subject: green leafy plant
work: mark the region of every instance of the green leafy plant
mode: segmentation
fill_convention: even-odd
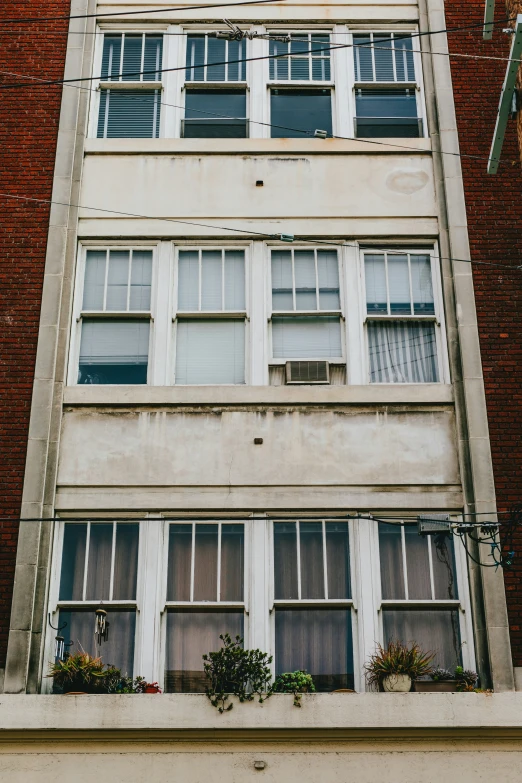
[[[312,676],[303,670],[296,670],[295,672],[283,673],[277,676],[273,685],[272,691],[275,693],[292,693],[294,696],[294,706],[301,707],[301,701],[303,693],[316,691]]]
[[[229,699],[230,695],[235,695],[240,702],[252,701],[257,694],[260,704],[267,699],[272,693],[271,681],[272,677],[270,668],[273,658],[257,649],[253,650],[244,650],[243,645],[243,638],[236,636],[234,642],[228,633],[219,637],[224,645],[220,650],[203,655],[205,673],[207,680],[206,694],[212,704],[221,713],[232,709],[233,703],[226,704]]]
[[[431,679],[436,682],[449,681],[455,679],[454,674],[450,670],[440,667],[436,667],[431,673]]]
[[[478,679],[477,673],[471,670],[464,670],[462,666],[457,666],[455,670],[455,678],[457,681],[457,686],[456,684],[457,691],[464,692],[474,692]]]
[[[82,651],[70,655],[65,661],[58,661],[50,665],[48,677],[52,677],[56,686],[62,689],[64,693],[75,691],[91,693],[105,692],[105,682],[106,672],[101,658],[92,656]]]
[[[369,685],[381,686],[384,679],[390,675],[405,674],[414,679],[430,674],[432,670],[431,664],[435,654],[423,652],[418,644],[414,643],[409,646],[397,641],[392,640],[385,649],[380,644],[376,644],[376,652],[365,665],[366,677]]]

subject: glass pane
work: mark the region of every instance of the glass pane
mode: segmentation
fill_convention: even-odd
[[[188,385],[209,384],[243,384],[245,380],[245,322],[241,320],[212,320],[186,321],[178,320],[177,329],[176,383]]]
[[[202,251],[202,287],[201,310],[222,310],[222,251]]]
[[[325,130],[328,135],[332,135],[331,90],[281,90],[273,89],[271,93],[271,136],[275,138],[313,136],[316,129]]]
[[[310,79],[310,75],[309,60],[308,56],[300,57],[293,56],[290,61],[291,71],[291,80],[299,80],[306,81]],[[308,44],[304,43],[305,49],[308,48]],[[295,45],[296,41],[292,43]]]
[[[379,33],[374,35],[374,51],[375,59],[376,81],[381,82],[394,81],[394,75],[392,54],[391,41],[391,35]]]
[[[90,530],[88,564],[85,600],[108,600],[110,596],[110,583],[112,551],[113,527],[112,523],[91,523]]]
[[[406,556],[408,580],[408,597],[413,600],[432,599],[430,573],[428,549],[428,542],[425,537],[419,536],[416,525],[404,527],[406,550]]]
[[[199,66],[203,65],[205,61],[205,36],[201,35],[197,36],[188,36],[187,41],[186,70],[186,81],[203,81],[205,78],[204,68]]]
[[[240,524],[222,524],[221,554],[221,565],[220,601],[243,601],[244,583],[244,526]]]
[[[293,310],[293,289],[292,270],[291,251],[285,251],[273,250],[271,254],[272,294],[272,306],[273,310]]]
[[[185,117],[182,135],[186,138],[245,138],[247,134],[246,109],[246,91],[242,90],[227,91],[221,90],[197,90],[187,89],[185,97]]]
[[[84,319],[82,324],[78,384],[143,384],[147,382],[149,331],[150,325],[148,321],[125,321],[121,320],[99,321]]]
[[[394,40],[395,51],[396,73],[398,81],[415,81],[414,61],[413,56],[412,40],[410,35],[406,34],[396,35]]]
[[[192,524],[172,524],[169,528],[169,543],[167,589],[167,601],[190,601],[190,588],[192,553]]]
[[[371,42],[371,35],[354,35],[353,38],[354,47],[353,51],[354,55],[355,81],[374,81],[374,75]]]
[[[380,323],[371,322],[367,324],[370,366],[370,382],[387,383],[434,383],[438,381],[437,351],[436,344],[435,325],[431,323],[380,322]]]
[[[194,588],[194,601],[217,601],[217,572],[218,550],[218,524],[196,524],[195,543]]]
[[[452,599],[458,599],[458,588],[457,584],[454,545],[453,537],[442,535],[440,536],[434,536],[431,540],[435,595],[435,599],[439,600]]]
[[[134,250],[132,257],[131,280],[130,299],[129,310],[142,310],[146,311],[150,310],[151,287],[152,275],[152,251],[144,251]]]
[[[100,92],[100,104],[97,133],[97,138],[159,138],[159,133],[161,103],[159,90],[102,90]]]
[[[245,275],[244,252],[228,250],[225,253],[225,310],[245,310]]]
[[[104,35],[104,42],[102,59],[101,76],[102,80],[110,80],[112,76],[118,77],[120,70],[121,46],[122,38],[121,34],[117,35]]]
[[[368,314],[379,314],[388,312],[387,299],[386,273],[385,268],[385,257],[380,253],[375,255],[365,255],[365,277],[367,310]]]
[[[406,255],[388,255],[387,263],[388,267],[388,278],[390,305],[390,311],[392,315],[405,314],[411,314],[410,287],[409,278],[408,259]]]
[[[160,81],[162,77],[161,69],[162,67],[162,46],[163,40],[162,36],[145,35],[145,48],[143,68],[144,72],[142,77],[144,81]]]
[[[107,621],[109,625],[108,640],[97,645],[94,638],[95,623],[94,610],[59,611],[59,624],[67,623],[67,627],[62,632],[66,644],[72,640],[73,644],[69,649],[71,653],[83,651],[94,656],[101,656],[105,664],[113,665],[121,669],[123,675],[133,676],[134,646],[136,618],[135,610],[115,610],[107,609]]]
[[[130,251],[111,251],[109,253],[109,263],[107,283],[106,310],[122,311],[127,310],[127,299]]]
[[[340,321],[339,317],[321,316],[308,316],[306,317],[273,317],[272,322],[272,341],[274,358],[302,358],[325,358],[342,356]]]
[[[59,600],[83,600],[83,589],[87,524],[66,523],[64,527],[61,574],[60,581]]]
[[[246,56],[246,41],[242,41],[228,41],[228,53],[227,57],[228,63],[228,68],[227,81],[245,81],[246,77],[246,62],[240,62],[245,60]]]
[[[106,251],[87,250],[83,299],[83,310],[103,310],[104,289],[105,285],[106,257]]]
[[[180,310],[193,311],[199,310],[199,255],[198,251],[183,251],[179,253],[178,276],[178,307]]]
[[[202,656],[210,652],[219,650],[223,646],[218,636],[229,633],[232,638],[244,635],[244,611],[222,612],[188,611],[169,611],[167,615],[167,648],[165,670],[165,683],[164,687],[166,692],[204,692],[206,687]]]
[[[296,310],[317,310],[316,287],[315,260],[313,251],[294,251],[294,267],[296,294]]]
[[[277,609],[275,615],[275,641],[276,649],[275,660],[276,674],[298,670],[305,670],[312,675],[317,691],[330,691],[341,688],[354,688],[351,613],[349,609]]]
[[[458,612],[453,610],[437,609],[413,610],[399,610],[383,609],[384,643],[388,644],[390,640],[398,640],[406,644],[417,643],[424,651],[434,652],[436,656],[433,665],[453,670],[455,666],[461,664],[461,647]]]
[[[422,126],[418,117],[415,90],[365,90],[357,89],[356,94],[356,136],[363,137],[415,138],[422,135]]]
[[[412,255],[410,259],[411,263],[412,290],[413,298],[414,314],[434,314],[434,301],[432,281],[430,257],[427,255]]]
[[[351,597],[351,582],[349,552],[349,539],[348,524],[344,522],[326,522],[326,544],[328,587],[328,599],[342,599]]]
[[[339,274],[337,253],[334,251],[317,251],[317,264],[319,287],[319,306],[321,310],[331,310],[340,309],[339,286]]]
[[[270,55],[278,59],[271,59],[269,63],[270,73],[269,79],[274,81],[283,80],[288,80],[289,72],[289,60],[283,56],[289,52],[289,44],[281,41],[275,41],[271,40],[269,43],[270,49]]]
[[[381,523],[379,523],[379,532],[380,569],[381,579],[381,590],[383,599],[396,599],[403,600],[406,598],[402,549],[402,541],[401,526]]]
[[[139,524],[129,523],[116,523],[116,543],[113,585],[113,600],[136,600],[136,595],[138,564],[139,530]]]
[[[226,45],[227,41],[223,39],[218,39],[210,34],[207,38],[207,81],[226,81],[225,70],[225,63],[227,60]],[[216,66],[211,64],[216,62]]]
[[[324,577],[322,522],[300,522],[300,555],[301,577],[301,599],[320,599],[325,598]]]
[[[141,77],[140,73],[142,69],[141,66],[142,44],[142,35],[130,35],[126,34],[124,40],[123,66],[122,71],[122,81],[140,81]]]
[[[288,523],[274,523],[274,575],[275,579],[274,592],[275,599],[298,599],[297,550],[297,535],[295,522]]]

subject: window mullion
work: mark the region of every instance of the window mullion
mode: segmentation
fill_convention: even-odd
[[[130,305],[131,283],[132,275],[133,253],[133,249],[130,249],[129,254],[128,276],[127,281],[126,309],[128,311],[130,311]]]
[[[114,577],[115,563],[116,541],[117,525],[116,521],[112,521],[113,529],[111,551],[110,583],[109,590],[109,600],[112,601],[113,599]]]
[[[387,305],[387,314],[389,315],[391,314],[390,297],[389,274],[388,273],[388,254],[384,252],[385,270],[386,287]]]
[[[392,32],[391,39],[392,61],[393,74],[393,78],[395,83],[399,80],[397,78],[396,63],[396,55],[395,40],[395,36]],[[405,77],[407,81],[407,73],[405,70]]]
[[[328,600],[328,584],[327,561],[326,538],[326,524],[325,520],[322,520],[322,524],[323,562],[324,589],[324,595],[326,600]]]
[[[221,253],[221,308],[223,312],[225,309],[225,252],[222,248]],[[228,45],[228,40],[227,43]]]
[[[203,272],[202,265],[202,251],[200,248],[198,251],[198,286],[199,284],[198,293],[198,311],[201,311],[202,307],[202,276]]]
[[[144,81],[144,66],[145,46],[145,42],[146,36],[143,32],[142,37],[141,53],[140,64],[140,70],[139,81],[142,82]]]
[[[218,524],[218,535],[217,558],[217,582],[216,593],[217,597],[216,599],[218,603],[221,599],[221,559],[222,537],[222,524],[220,521]]]
[[[120,63],[118,81],[123,81],[123,77],[122,76],[123,72],[124,52],[125,39],[125,35],[123,32],[121,42]]]
[[[407,254],[408,270],[409,284],[410,306],[410,315],[414,315],[413,291],[412,285],[411,262],[411,257],[410,253]]]
[[[371,43],[370,45],[372,61],[372,68],[373,82],[376,82],[376,70],[375,57],[374,38],[374,34],[372,33],[370,34],[371,38]]]
[[[191,558],[190,586],[190,602],[194,602],[194,585],[195,563],[195,540],[196,524],[194,521],[192,524],[192,535]]]
[[[106,309],[107,293],[108,281],[109,257],[109,249],[106,250],[105,274],[104,283],[103,307],[104,312]],[[106,122],[107,120],[107,113],[106,115]]]
[[[89,521],[87,522],[86,543],[85,549],[84,572],[83,576],[82,597],[82,601],[86,601],[86,593],[88,570],[88,563],[90,542],[90,538],[91,522]]]
[[[316,308],[319,312],[320,308],[320,304],[319,283],[318,274],[317,250],[317,249],[314,249],[314,259],[315,273],[316,293]]]
[[[295,250],[291,249],[291,253],[292,275],[292,284],[293,306],[293,310],[296,311],[296,287],[295,274],[294,255],[294,251]]]
[[[204,37],[205,46],[204,49],[204,66],[203,70],[204,74],[204,78],[203,81],[207,82],[208,80],[208,68],[207,64],[208,60],[208,35],[207,33]],[[193,71],[193,75],[195,76],[195,74]]]
[[[432,545],[431,536],[427,536],[428,553],[429,561],[430,580],[430,584],[431,594],[432,600],[435,600],[436,596],[435,595],[434,574],[433,563],[433,552]]]
[[[406,545],[404,525],[401,525],[401,546],[402,552],[403,570],[404,582],[405,596],[405,600],[409,600],[408,572],[407,567]]]
[[[296,533],[297,555],[297,569],[298,591],[298,600],[300,601],[302,596],[301,585],[301,569],[300,546],[300,524],[299,519],[296,523]]]

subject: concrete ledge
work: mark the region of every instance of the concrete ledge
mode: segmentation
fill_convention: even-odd
[[[453,389],[451,385],[437,384],[386,385],[367,385],[361,386],[319,386],[315,387],[283,386],[96,386],[87,385],[67,387],[64,392],[64,406],[86,406],[187,405],[215,405],[268,404],[291,405],[297,404],[312,405],[350,404],[365,405],[381,404],[408,405],[447,405],[453,403]]]
[[[257,703],[235,704],[234,709],[221,715],[210,704],[205,696],[192,694],[104,696],[0,695],[0,739],[8,733],[49,732],[103,732],[104,737],[113,732],[138,732],[142,739],[144,733],[167,732],[188,737],[245,734],[277,732],[277,737],[318,734],[344,736],[364,733],[408,736],[459,732],[488,735],[492,732],[522,736],[522,694],[512,692],[499,694],[317,694],[304,696],[301,709],[293,708],[291,695],[274,696],[262,705]]]

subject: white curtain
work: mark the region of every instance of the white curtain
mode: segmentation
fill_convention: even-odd
[[[377,383],[434,383],[438,381],[437,353],[435,327],[434,323],[396,321],[368,322],[368,335],[370,366],[370,381]]]
[[[118,364],[147,364],[148,358],[150,321],[138,321],[84,320],[82,326],[82,334],[80,352],[80,365],[99,364],[111,365]]]
[[[185,385],[210,384],[245,384],[245,322],[241,320],[210,320],[178,320],[177,329],[176,383]]]

